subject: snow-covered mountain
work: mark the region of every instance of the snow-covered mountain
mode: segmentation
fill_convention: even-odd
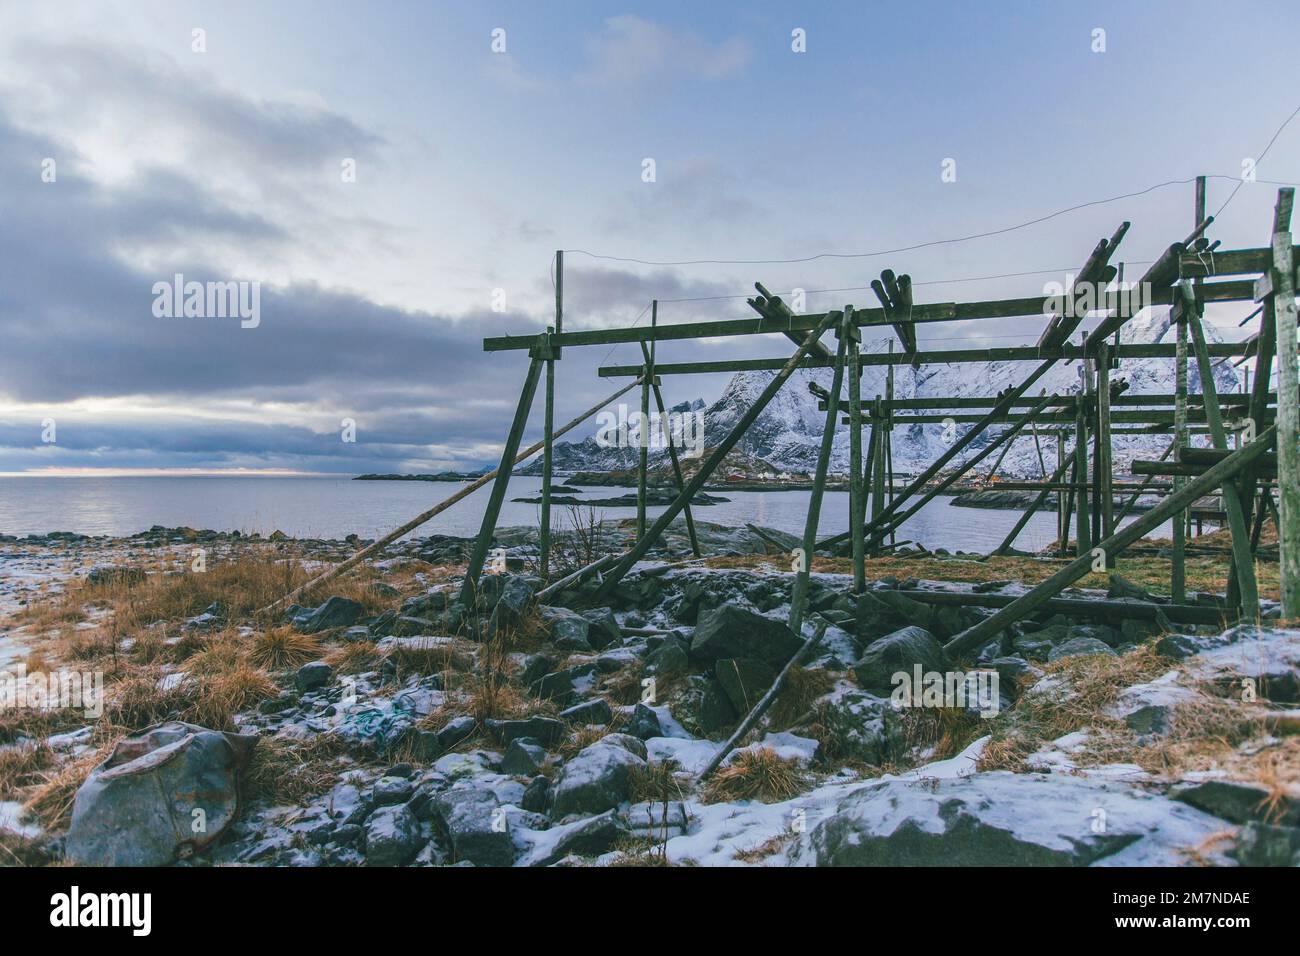
[[[810,473],[815,467],[826,416],[808,387],[810,381],[828,390],[834,373],[831,369],[798,369],[738,443],[737,450],[787,473]],[[1038,366],[1036,361],[996,362],[895,367],[895,398],[991,396],[1018,385]],[[712,450],[753,404],[775,372],[736,372],[717,401],[704,410],[705,446]],[[902,473],[921,471],[946,450],[943,424],[903,424],[896,426],[893,437],[894,470]],[[559,443],[555,450],[555,468],[562,471],[609,471],[636,467],[638,449],[602,447],[593,436],[580,443]],[[1126,395],[1174,393],[1173,359],[1124,359],[1111,373],[1112,381],[1127,380]],[[1176,335],[1166,309],[1158,309],[1127,322],[1120,335],[1123,344],[1172,343]],[[1117,473],[1125,472],[1131,458],[1157,457],[1169,443],[1168,435],[1133,436],[1114,436],[1113,455]],[[999,471],[1004,476],[1038,476],[1039,460],[1032,432],[1027,428],[1015,440]],[[1076,394],[1080,387],[1078,361],[1062,361],[1042,376],[1024,397],[1031,398],[1041,393]],[[886,366],[870,366],[862,369],[862,393],[865,400],[885,393]],[[1240,390],[1238,374],[1228,358],[1214,362],[1214,376],[1220,395]],[[831,465],[831,472],[848,472],[849,431],[846,425],[836,430]],[[1039,437],[1049,473],[1056,465],[1056,432],[1040,426]],[[1194,358],[1189,363],[1189,392],[1200,393],[1199,375]],[[992,429],[976,441],[969,454],[976,454],[1001,431]],[[651,449],[651,467],[664,463],[667,454]],[[1221,341],[1212,326],[1205,326],[1208,341]],[[678,405],[674,411],[698,408],[703,402]],[[872,350],[883,351],[886,343],[880,342]],[[945,414],[945,410],[937,409],[922,414]],[[958,425],[958,435],[970,426]]]

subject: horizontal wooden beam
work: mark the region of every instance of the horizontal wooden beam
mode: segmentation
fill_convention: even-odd
[[[647,327],[595,329],[557,333],[549,337],[552,346],[610,345],[654,340],[662,341],[764,334],[782,334],[811,330],[819,325],[829,313],[794,314],[789,320],[775,320],[762,317],[685,323]],[[1048,318],[1057,297],[1038,296],[959,303],[913,304],[909,319],[911,323],[978,320],[1036,315]],[[1254,285],[1249,281],[1219,283],[1204,286],[1207,301],[1253,301]],[[537,344],[537,336],[503,336],[485,338],[483,348],[487,352],[529,349]],[[854,311],[854,322],[858,327],[891,326],[898,316],[889,317],[882,308],[866,308]],[[1154,290],[1149,305],[1172,304],[1171,290]]]
[[[1189,278],[1215,276],[1265,274],[1272,268],[1272,248],[1254,248],[1246,249],[1195,253],[1186,251],[1179,257],[1178,266],[1180,278]],[[1300,256],[1300,246],[1293,246],[1293,255]]]
[[[1076,360],[1085,353],[1079,345],[1066,345],[1061,348],[1042,352],[1035,346],[918,352],[911,356],[895,353],[862,353],[860,360],[862,366],[882,366],[911,364],[914,360],[924,364],[961,364],[997,361],[1040,361],[1048,359]],[[788,359],[766,359],[728,360],[684,363],[656,363],[657,374],[668,375],[777,370],[783,366]],[[1174,358],[1176,345],[1155,343],[1118,346],[1113,352],[1117,358]],[[1211,343],[1207,346],[1212,357],[1236,357],[1245,353],[1245,343]],[[601,377],[623,377],[638,376],[641,372],[641,365],[600,366],[597,373]],[[807,368],[829,367],[834,361],[822,359],[805,359],[800,367]]]

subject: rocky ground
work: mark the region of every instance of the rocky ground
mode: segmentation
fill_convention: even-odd
[[[966,555],[932,563],[935,577],[886,575],[875,564],[865,594],[853,595],[851,576],[814,569],[804,634],[825,633],[770,711],[711,778],[698,774],[801,644],[785,626],[790,600],[789,537],[763,529],[726,529],[700,522],[708,561],[691,561],[681,526],[599,605],[592,604],[593,582],[538,603],[531,529],[501,529],[495,564],[468,610],[456,600],[469,541],[441,536],[403,540],[363,571],[268,619],[255,610],[362,542],[263,540],[161,527],[125,540],[58,535],[0,541],[0,668],[102,670],[109,698],[103,712],[0,710],[0,862],[214,865],[1123,865],[1300,864],[1300,631],[1277,626],[1178,627],[1041,614],[1007,630],[974,661],[949,661],[942,642],[992,611],[930,605],[901,593],[929,590],[1015,594],[1027,587]],[[998,677],[993,698],[900,707],[893,674],[979,672]],[[626,528],[611,525],[594,541],[561,541],[557,560],[572,563],[625,546]],[[1110,589],[1131,598],[1134,586],[1117,579]]]

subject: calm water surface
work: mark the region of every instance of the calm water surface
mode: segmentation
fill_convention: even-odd
[[[369,539],[380,536],[454,493],[461,486],[453,483],[353,481],[347,478],[179,477],[0,478],[0,533],[22,535],[60,530],[93,535],[127,535],[158,525],[268,534],[277,529],[295,537],[341,538],[353,532]],[[898,536],[934,548],[986,551],[996,547],[1018,518],[1019,512],[952,507],[950,498],[938,497],[909,520]],[[717,491],[731,501],[694,510],[699,519],[727,525],[749,522],[797,534],[802,533],[809,495],[806,491],[765,492]],[[468,536],[477,532],[490,490],[489,484],[416,531]],[[540,493],[540,477],[514,477],[500,519],[500,526],[537,525],[540,506],[507,500]],[[825,493],[819,531],[823,535],[847,530],[848,493]],[[1017,539],[1016,546],[1029,550],[1043,547],[1055,537],[1055,513],[1036,514]],[[587,486],[580,498],[618,497],[630,489]],[[635,508],[597,508],[606,520],[635,516]],[[563,507],[552,521],[567,526]],[[665,509],[647,509],[652,519]]]

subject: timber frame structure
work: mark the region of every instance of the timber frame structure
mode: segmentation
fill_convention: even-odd
[[[818,551],[851,556],[856,592],[865,588],[865,557],[890,549],[909,517],[1000,449],[992,475],[1018,435],[1044,427],[1057,433],[1057,463],[1039,482],[1004,482],[997,487],[1039,492],[993,555],[1006,554],[1031,517],[1056,493],[1058,557],[1074,556],[1045,581],[1021,596],[971,595],[971,603],[994,609],[992,615],[947,641],[948,652],[970,659],[1007,626],[1042,608],[1089,604],[1100,614],[1141,616],[1153,606],[1119,601],[1078,602],[1059,594],[1103,562],[1106,567],[1153,529],[1172,519],[1170,602],[1157,607],[1169,621],[1258,620],[1260,611],[1255,562],[1273,557],[1259,542],[1266,515],[1277,523],[1282,616],[1300,618],[1300,463],[1296,325],[1296,253],[1290,230],[1294,190],[1280,189],[1266,246],[1224,251],[1206,237],[1205,177],[1197,178],[1193,230],[1166,249],[1138,280],[1150,294],[1137,307],[1169,305],[1177,332],[1174,344],[1120,344],[1119,330],[1137,311],[1113,283],[1124,276],[1116,254],[1129,222],[1098,242],[1077,273],[1073,291],[1097,290],[1097,326],[1071,343],[1085,317],[1045,296],[965,302],[914,303],[911,277],[886,270],[871,285],[879,306],[798,314],[759,282],[749,303],[757,318],[659,325],[654,302],[649,326],[563,332],[563,252],[555,256],[555,323],[539,336],[485,338],[484,351],[528,350],[530,361],[498,469],[294,593],[339,574],[490,480],[492,489],[466,570],[460,601],[472,607],[514,464],[543,449],[539,560],[542,577],[549,580],[553,440],[639,384],[642,414],[654,405],[663,416],[662,376],[765,369],[777,373],[729,434],[709,451],[689,479],[667,440],[678,496],[653,523],[646,517],[647,437],[641,428],[635,542],[625,553],[607,556],[543,588],[544,599],[599,574],[593,599],[607,597],[681,513],[696,556],[700,551],[689,503],[796,369],[832,368],[833,386],[822,398],[825,421],[800,552],[795,554],[789,627],[801,636],[812,555]],[[988,398],[894,398],[892,368],[901,364],[989,362],[997,359],[1038,362],[1020,384]],[[554,428],[555,366],[565,347],[638,343],[641,364],[602,366],[599,376],[634,380],[559,430]],[[1222,609],[1188,603],[1184,567],[1192,505],[1217,490],[1230,534],[1228,592]],[[916,324],[1049,315],[1039,342],[1031,347],[923,351],[917,347]],[[784,358],[657,364],[657,341],[781,333],[797,346]],[[898,489],[892,469],[892,432],[901,425],[948,422],[970,425],[927,469]],[[849,532],[819,540],[816,535],[835,428],[850,427]],[[1109,375],[1120,358],[1172,358],[1177,386],[1173,395],[1124,395]],[[1202,325],[1203,305],[1218,302],[1257,302],[1258,331],[1240,343],[1208,343]],[[1111,435],[1170,433],[1170,443],[1158,460],[1134,461],[1130,470],[1141,482],[1118,483],[1112,474]],[[1256,360],[1254,380],[1243,394],[1217,394],[1212,359]],[[1030,394],[1034,385],[1057,362],[1080,359],[1080,389],[1075,395]],[[519,447],[538,385],[545,378],[544,438],[521,454]],[[861,352],[862,328],[891,327],[901,348],[884,353]],[[888,365],[885,394],[869,400],[859,391],[862,367]],[[1159,504],[1122,525],[1141,494],[1161,495]],[[1201,395],[1188,394],[1188,356],[1195,356]],[[976,452],[959,461],[993,425],[1007,426]],[[1195,447],[1192,432],[1209,436],[1211,448]],[[827,331],[834,334],[833,350],[820,341]],[[1131,494],[1117,512],[1114,494]]]
[[[915,303],[910,277],[886,270],[871,284],[880,307],[797,314],[759,282],[749,303],[758,318],[658,326],[655,302],[649,327],[562,332],[563,253],[556,253],[556,323],[540,336],[485,338],[485,351],[529,350],[530,366],[462,590],[462,601],[472,601],[540,373],[546,372],[546,407],[539,556],[543,577],[548,573],[554,368],[563,348],[636,342],[643,352],[641,365],[600,367],[601,377],[632,377],[641,385],[641,412],[648,415],[651,395],[663,415],[662,375],[771,369],[777,373],[738,423],[687,480],[668,441],[679,495],[652,524],[646,520],[647,436],[641,428],[635,544],[624,554],[597,562],[590,572],[604,571],[594,598],[605,597],[648,551],[679,513],[686,517],[693,549],[699,554],[689,503],[796,368],[832,368],[834,384],[819,406],[827,413],[800,558],[795,563],[790,626],[800,634],[812,553],[829,550],[851,556],[856,590],[865,586],[865,557],[880,552],[920,508],[1000,448],[995,471],[1017,435],[1030,426],[1058,429],[1058,462],[1049,478],[1000,486],[1039,492],[995,554],[1005,554],[1030,518],[1054,490],[1058,498],[1058,549],[1065,550],[1073,520],[1076,557],[1045,582],[948,642],[949,651],[968,657],[1012,623],[1047,603],[1101,562],[1112,568],[1118,555],[1151,530],[1173,518],[1171,613],[1178,616],[1187,606],[1184,565],[1190,505],[1217,489],[1231,537],[1229,586],[1224,618],[1255,620],[1260,612],[1255,563],[1261,558],[1260,533],[1265,515],[1276,516],[1283,616],[1300,617],[1300,477],[1297,473],[1296,273],[1290,226],[1294,190],[1280,189],[1267,246],[1224,252],[1206,238],[1205,178],[1196,180],[1194,227],[1186,238],[1169,246],[1138,281],[1151,291],[1147,305],[1170,305],[1178,336],[1175,344],[1121,345],[1118,332],[1134,312],[1113,281],[1122,277],[1122,264],[1112,264],[1129,222],[1096,245],[1076,276],[1074,293],[1096,288],[1101,321],[1075,345],[1069,342],[1087,314],[1059,308],[1047,296],[958,303]],[[894,399],[892,392],[893,365],[1035,359],[1039,364],[1019,385],[989,399]],[[1050,319],[1035,347],[919,351],[915,326],[922,323],[1048,314]],[[657,341],[772,333],[786,334],[798,348],[787,358],[656,364]],[[948,421],[971,425],[937,460],[899,490],[892,474],[891,436],[895,426]],[[850,427],[849,532],[818,541],[816,533],[835,427]],[[1110,371],[1125,357],[1169,358],[1175,361],[1176,394],[1125,396],[1111,386]],[[1259,330],[1242,343],[1207,343],[1201,321],[1205,302],[1258,302]],[[1120,485],[1111,473],[1111,435],[1172,432],[1172,441],[1160,460],[1132,462],[1141,483]],[[1253,387],[1246,394],[1218,395],[1211,364],[1213,358],[1256,359]],[[1030,395],[1031,387],[1058,361],[1081,359],[1081,389],[1074,395]],[[867,365],[889,365],[886,394],[868,402],[860,392],[860,370]],[[862,328],[892,327],[901,350],[862,354]],[[1161,502],[1123,527],[1120,522],[1143,492],[1162,495]],[[994,424],[1008,427],[948,472],[943,471]],[[1187,394],[1188,354],[1195,355],[1202,394]],[[1210,437],[1209,449],[1191,445],[1192,427]],[[1133,493],[1118,513],[1113,505],[1116,491]],[[1281,357],[1277,383],[1270,381],[1274,356]],[[833,351],[820,342],[828,330],[836,337]],[[1073,451],[1064,454],[1065,437],[1072,432]]]

